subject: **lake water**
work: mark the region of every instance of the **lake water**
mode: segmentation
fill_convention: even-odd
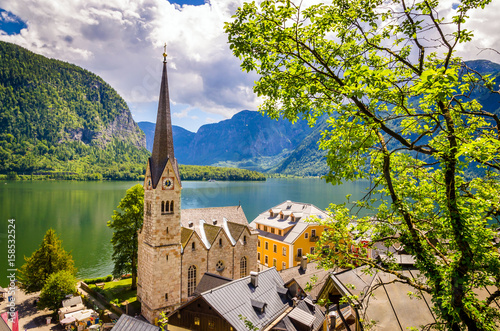
[[[16,229],[16,267],[20,267],[24,262],[24,256],[29,256],[38,248],[47,229],[54,228],[62,241],[65,249],[72,252],[79,278],[94,277],[110,274],[112,270],[112,247],[110,241],[113,232],[105,225],[128,189],[136,182],[122,182],[32,181],[1,181],[0,186],[0,262],[0,286],[7,286],[7,227],[9,219],[15,219]],[[250,223],[258,214],[286,200],[311,203],[322,209],[327,208],[330,203],[344,203],[346,194],[352,194],[352,199],[361,198],[365,189],[368,185],[362,182],[348,183],[341,186],[333,186],[320,179],[269,179],[264,182],[216,182],[184,181],[181,201],[182,209],[241,205]]]

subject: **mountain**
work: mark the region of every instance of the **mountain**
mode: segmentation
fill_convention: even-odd
[[[294,125],[284,119],[278,121],[262,116],[259,112],[246,110],[236,114],[230,119],[215,123],[201,126],[196,133],[191,132],[173,125],[173,135],[176,157],[180,164],[224,166],[228,166],[260,171],[266,171],[274,167],[286,158],[312,131],[305,121],[297,121]],[[154,123],[140,122],[139,125],[146,134],[148,148],[152,148],[152,141],[154,137]]]
[[[172,125],[176,159],[181,160],[186,160],[188,156],[189,147],[195,135],[196,134],[183,128],[178,126]],[[155,123],[143,121],[144,122],[138,122],[138,125],[145,134],[146,138],[146,144],[147,150],[151,152],[153,147],[154,136],[155,130]],[[182,164],[184,162],[178,161]]]
[[[27,173],[68,172],[79,175],[84,178],[136,178],[143,174],[145,161],[149,154],[145,148],[145,136],[134,121],[127,105],[114,89],[98,76],[75,65],[38,55],[16,45],[0,41],[0,173],[13,172]]]

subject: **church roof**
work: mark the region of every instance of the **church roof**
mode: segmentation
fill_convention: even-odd
[[[168,85],[167,68],[166,61],[164,61],[158,108],[152,154],[149,161],[153,188],[156,188],[168,160],[170,159],[178,180],[180,180],[177,163],[174,154],[174,149],[172,128]]]
[[[194,232],[192,229],[184,228],[186,227],[181,227],[181,241],[182,247],[185,247],[189,240],[191,236]]]
[[[241,206],[232,206],[230,207],[220,207],[193,209],[183,209],[181,215],[181,243],[184,248],[187,244],[192,232],[196,232],[199,237],[207,249],[209,250],[220,231],[224,231],[233,246],[235,245],[245,228],[249,229],[248,222]]]
[[[245,215],[241,206],[231,206],[229,207],[214,207],[208,208],[186,209],[182,209],[181,218],[181,224],[185,227],[189,227],[189,222],[197,222],[202,219],[209,223],[213,223],[214,220],[217,221],[216,224],[222,223],[224,217],[230,222],[244,225],[248,225],[248,221]]]

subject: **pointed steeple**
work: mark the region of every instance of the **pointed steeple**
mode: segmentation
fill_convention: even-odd
[[[154,140],[152,154],[150,158],[150,162],[152,181],[152,185],[155,189],[160,179],[168,159],[170,159],[178,180],[180,183],[180,178],[178,174],[178,168],[174,153],[173,137],[171,119],[167,73],[166,48],[163,57],[164,55],[163,68],[157,116]]]

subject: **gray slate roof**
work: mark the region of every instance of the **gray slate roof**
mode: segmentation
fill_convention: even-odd
[[[0,318],[0,331],[11,331],[10,327],[8,325],[3,319],[4,318]]]
[[[239,317],[240,314],[260,329],[273,321],[290,306],[291,302],[287,297],[279,294],[277,290],[277,286],[284,287],[284,282],[274,267],[261,272],[258,275],[258,286],[254,287],[251,283],[250,276],[244,277],[203,293],[201,295],[221,316],[237,330],[247,330],[244,323]],[[252,301],[264,302],[266,304],[264,313],[260,314],[252,305]]]
[[[210,290],[230,282],[234,280],[232,279],[215,274],[210,273],[206,272],[208,273],[204,273],[194,292],[194,295],[198,295],[202,293]]]
[[[115,325],[110,331],[159,331],[160,328],[151,324],[142,321],[136,318],[123,314],[119,319]]]
[[[358,268],[331,275],[331,279],[337,288],[342,294],[359,295],[358,301],[361,305],[361,315],[366,314],[363,319],[377,321],[373,330],[406,330],[410,327],[417,327],[435,322],[434,316],[430,308],[432,305],[430,298],[426,293],[422,293],[422,299],[410,298],[407,292],[415,292],[415,289],[406,284],[397,282],[390,284],[386,284],[394,279],[396,276],[378,271],[371,275],[366,274],[361,271],[366,267],[358,267]],[[418,271],[414,269],[410,270],[403,270],[403,274],[408,277],[415,278],[419,278]],[[365,295],[371,290],[374,295]],[[347,287],[347,284],[354,285],[355,288]]]
[[[307,269],[303,270],[300,266],[296,266],[291,268],[285,269],[279,272],[281,276],[285,283],[295,280],[302,289],[306,289],[307,283],[311,283],[311,278],[316,277],[317,279],[314,283],[311,290],[308,294],[315,300],[321,289],[326,280],[330,277],[330,273],[334,270],[326,270],[320,267],[318,269],[318,264],[315,262],[311,262],[307,264]]]

